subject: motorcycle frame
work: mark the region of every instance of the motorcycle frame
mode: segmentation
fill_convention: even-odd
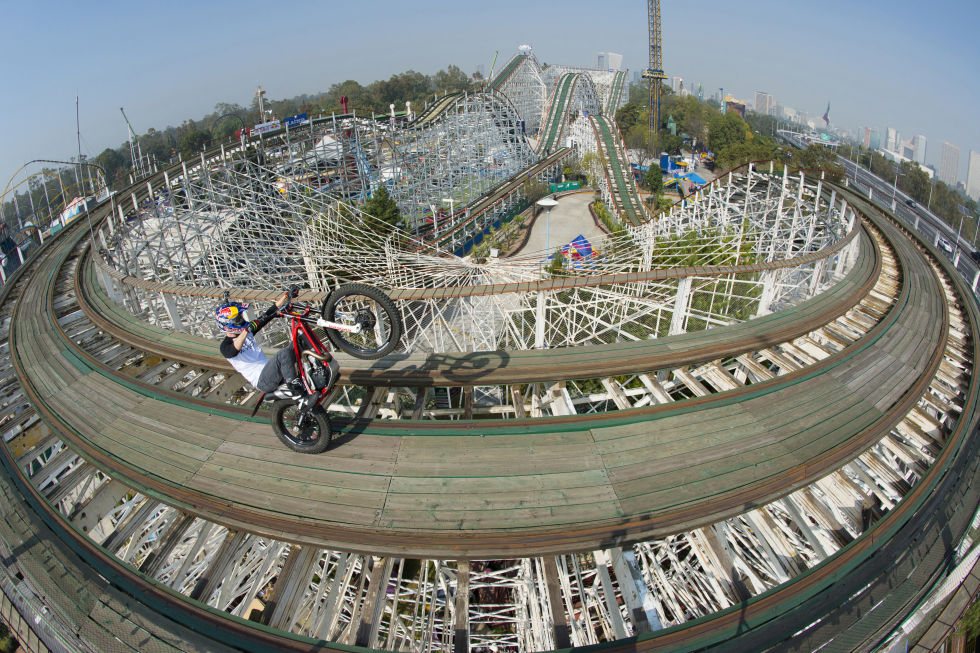
[[[302,313],[293,312],[292,308],[282,314],[288,316],[291,322],[290,327],[290,337],[297,364],[299,375],[307,391],[313,392],[313,382],[308,378],[302,363],[301,352],[298,337],[301,332],[315,353],[332,357],[330,350],[326,348],[322,342],[307,325],[308,322],[319,325],[320,320],[314,320],[308,317],[312,310],[310,306],[304,306]],[[328,389],[320,389],[314,404],[320,404],[328,393]]]

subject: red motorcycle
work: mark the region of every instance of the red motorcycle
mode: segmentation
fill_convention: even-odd
[[[332,431],[328,415],[322,404],[329,394],[339,375],[339,365],[313,328],[323,329],[330,342],[342,351],[362,359],[380,358],[395,349],[402,336],[403,328],[399,313],[390,298],[377,288],[364,284],[344,284],[331,292],[318,309],[308,302],[291,301],[298,295],[298,287],[289,288],[290,300],[278,310],[278,316],[291,319],[290,339],[299,368],[299,376],[309,395],[299,400],[289,398],[284,386],[268,396],[274,400],[271,410],[271,424],[278,438],[288,447],[298,452],[315,454],[325,451],[331,443]],[[266,397],[263,393],[252,415]]]

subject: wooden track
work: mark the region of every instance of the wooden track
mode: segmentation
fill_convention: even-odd
[[[660,536],[708,524],[779,496],[842,464],[885,435],[909,409],[932,376],[945,345],[946,323],[933,317],[946,314],[935,276],[910,244],[898,240],[895,248],[905,275],[894,308],[882,322],[850,348],[813,366],[761,383],[704,398],[612,414],[488,422],[353,424],[328,456],[309,457],[286,451],[270,435],[268,426],[126,384],[90,360],[67,339],[55,321],[49,282],[66,254],[48,257],[21,294],[11,336],[13,362],[40,412],[85,457],[125,479],[137,489],[170,499],[214,521],[322,546],[428,556],[494,556],[594,549],[613,542]],[[833,299],[854,301],[853,290],[868,288],[867,276],[879,268],[867,239],[869,265],[842,287],[849,290],[761,322],[757,336],[755,322],[647,343],[585,348],[569,354],[583,362],[563,362],[560,353],[522,353],[511,371],[508,364],[481,377],[480,383],[538,377],[535,366],[572,369],[552,376],[575,375],[600,360],[612,361],[600,373],[622,373],[629,362],[649,370],[664,362],[679,363],[737,355],[788,334],[808,332],[844,310]],[[386,371],[370,370],[374,383],[433,385],[445,380],[439,368],[453,363],[412,361],[412,372],[385,379]],[[155,343],[143,340],[142,346],[153,352]]]
[[[459,559],[538,555],[599,549],[704,526],[776,499],[843,465],[882,438],[920,400],[939,367],[951,328],[946,296],[928,259],[899,228],[868,210],[869,230],[861,232],[861,261],[835,289],[795,309],[731,327],[648,342],[562,351],[507,353],[505,362],[463,355],[386,360],[381,366],[344,361],[349,382],[372,385],[472,385],[474,372],[482,383],[508,383],[649,370],[734,356],[808,333],[845,313],[868,293],[883,268],[875,231],[892,251],[902,275],[892,305],[880,321],[838,354],[767,381],[687,401],[605,414],[486,422],[350,421],[332,451],[317,457],[294,454],[279,446],[265,422],[248,419],[244,410],[193,401],[120,375],[79,347],[60,327],[55,282],[75,248],[75,238],[64,237],[46,249],[27,279],[20,279],[9,334],[9,353],[20,384],[49,429],[89,461],[135,489],[218,523],[297,543],[382,554]],[[777,640],[780,632],[806,625],[815,611],[844,603],[855,586],[889,574],[888,561],[912,579],[915,567],[930,561],[927,551],[909,550],[907,528],[937,540],[965,527],[973,483],[958,484],[945,474],[950,469],[974,478],[976,387],[971,381],[966,411],[930,474],[875,532],[802,580],[753,600],[744,609],[624,643],[620,648],[658,650],[721,646],[735,636],[749,649]],[[181,356],[195,365],[221,367],[211,343],[183,336],[164,336],[113,309],[93,284],[92,268],[82,259],[73,286],[83,310],[108,334],[162,356]],[[124,590],[159,596],[159,590],[121,572],[93,546],[77,544],[51,554],[84,568],[99,561]],[[215,619],[173,600],[182,630],[169,644],[172,648],[220,648],[200,631]],[[223,621],[215,639],[258,650],[273,645],[303,648],[308,643],[263,632]],[[7,497],[22,493],[34,510],[45,510],[5,457]],[[139,625],[163,641],[170,625],[150,620]],[[127,613],[114,593],[101,602]],[[48,513],[44,529],[58,530],[56,518]],[[971,335],[977,310],[969,305]],[[33,538],[53,537],[39,528]],[[945,523],[934,517],[945,506]]]

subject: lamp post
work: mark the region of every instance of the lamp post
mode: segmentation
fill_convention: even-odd
[[[550,213],[552,208],[558,205],[558,203],[553,197],[546,197],[537,201],[537,205],[546,209],[546,255],[550,254]]]
[[[450,207],[449,228],[451,231],[454,218],[454,199],[450,197],[440,200],[444,203],[448,203]],[[434,216],[433,221],[434,232],[436,235],[436,242],[438,246],[437,224],[435,214]],[[456,241],[454,236],[453,241],[449,246],[451,252],[453,249],[453,245]]]
[[[893,185],[893,192],[892,211],[894,212],[897,207],[897,179],[903,175],[898,168],[893,168],[896,174],[895,179]]]

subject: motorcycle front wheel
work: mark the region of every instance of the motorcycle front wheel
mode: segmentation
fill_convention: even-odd
[[[392,300],[379,289],[366,284],[352,283],[339,286],[323,301],[322,316],[331,322],[360,327],[358,334],[330,328],[326,330],[327,337],[336,347],[353,356],[363,359],[375,359],[389,354],[397,347],[404,331],[400,315]]]
[[[324,409],[318,405],[307,411],[300,411],[296,402],[286,399],[273,402],[270,416],[273,430],[279,439],[288,447],[296,452],[314,454],[321,453],[330,447],[332,431],[328,417]]]

